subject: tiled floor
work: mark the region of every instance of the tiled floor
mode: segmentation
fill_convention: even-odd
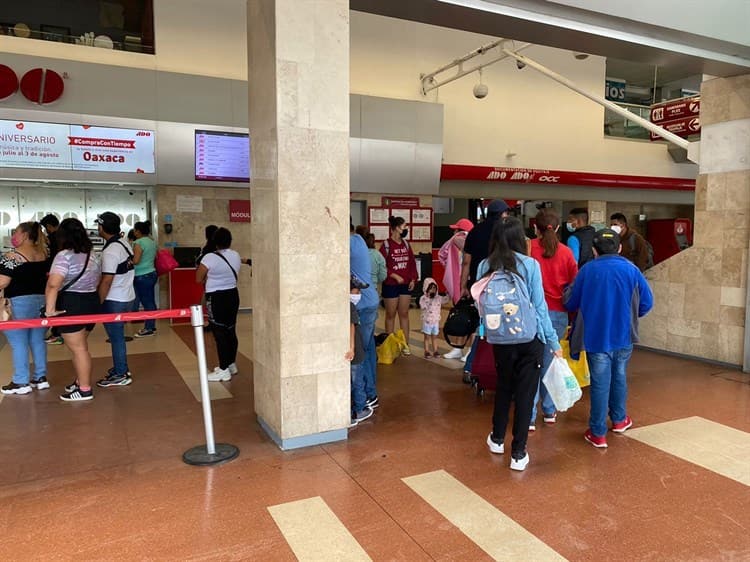
[[[228,384],[211,384],[217,440],[238,444],[242,456],[228,465],[207,469],[183,465],[181,452],[203,441],[200,405],[196,398],[192,332],[187,326],[173,330],[164,323],[155,338],[128,343],[134,385],[98,391],[92,403],[63,404],[55,397],[71,376],[65,348],[51,348],[50,378],[54,388],[27,396],[4,397],[0,402],[0,529],[0,560],[295,560],[487,560],[492,558],[512,560],[750,560],[750,377],[704,364],[638,351],[631,362],[629,412],[637,424],[630,436],[610,435],[608,450],[596,450],[582,440],[588,409],[587,395],[553,427],[540,427],[528,442],[532,462],[524,474],[509,471],[506,456],[491,455],[484,444],[492,411],[491,394],[481,401],[461,381],[460,362],[421,359],[421,350],[379,370],[380,407],[373,418],[352,431],[348,442],[283,453],[268,440],[254,421],[250,353],[250,317],[243,316],[240,374]],[[102,373],[111,365],[101,329],[91,336],[96,371]],[[0,380],[10,376],[8,346],[0,349]]]

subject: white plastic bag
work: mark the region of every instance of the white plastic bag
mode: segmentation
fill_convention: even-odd
[[[549,393],[558,412],[564,412],[575,404],[582,396],[582,391],[578,382],[573,372],[564,358],[555,357],[547,371],[544,375],[542,381]]]

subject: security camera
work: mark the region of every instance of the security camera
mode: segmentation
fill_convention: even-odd
[[[488,86],[481,83],[479,83],[474,86],[473,90],[473,94],[475,98],[480,99],[484,99],[488,94]]]
[[[518,70],[523,70],[526,66],[526,64],[519,60],[518,61],[517,59],[516,64]]]

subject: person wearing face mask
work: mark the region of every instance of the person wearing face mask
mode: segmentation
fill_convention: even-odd
[[[38,318],[40,309],[44,304],[48,258],[47,239],[39,222],[25,222],[18,225],[12,235],[11,242],[14,249],[0,256],[0,289],[4,289],[4,296],[10,300],[14,320]],[[47,366],[47,355],[43,328],[4,330],[12,351],[14,371],[11,382],[0,389],[3,394],[27,394],[32,392],[32,388],[39,390],[50,388],[46,378]],[[32,379],[29,358],[30,352],[33,359],[33,377]]]
[[[419,303],[421,311],[422,328],[422,332],[424,336],[424,358],[439,358],[440,354],[437,349],[437,344],[436,337],[439,333],[440,329],[441,312],[442,306],[450,301],[450,296],[438,296],[438,287],[436,281],[430,277],[426,277],[423,283],[423,294],[420,298]]]
[[[362,299],[361,291],[369,288],[368,284],[351,272],[350,281],[350,346],[344,358],[351,362],[351,428],[372,416],[375,406],[368,403],[366,388],[366,378],[363,366],[366,356],[365,345],[362,332],[360,317],[357,308]]]
[[[643,272],[649,267],[651,259],[648,243],[639,233],[629,227],[625,215],[621,213],[613,213],[610,218],[610,228],[620,235],[621,243],[620,255],[624,257],[633,263]]]
[[[567,230],[570,235],[567,240],[567,244],[577,262],[579,268],[594,259],[593,244],[595,229],[588,224],[588,211],[584,208],[575,208],[570,211],[566,225]]]
[[[383,283],[382,294],[386,308],[385,331],[389,334],[394,332],[396,314],[398,314],[400,327],[403,331],[408,343],[409,335],[409,308],[411,300],[411,294],[418,278],[416,262],[412,249],[405,239],[408,234],[408,229],[404,228],[405,222],[403,218],[394,216],[389,216],[390,236],[381,246],[380,251],[386,261],[387,277]],[[403,351],[403,355],[411,355],[408,345]]]

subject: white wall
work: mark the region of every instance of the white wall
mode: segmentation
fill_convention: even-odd
[[[0,36],[0,53],[4,52],[84,62],[89,62],[120,66],[244,80],[247,80],[246,0],[154,0],[155,55],[142,54],[6,36]]]
[[[602,130],[604,109],[530,69],[519,72],[509,60],[486,69],[484,77],[491,91],[487,100],[475,100],[470,92],[477,78],[468,76],[428,95],[427,100],[445,104],[444,161],[450,163],[525,167],[656,176],[693,177],[698,173],[694,165],[673,163],[662,144],[604,138]],[[245,80],[247,72],[245,0],[155,0],[156,56],[0,36],[0,52],[21,53],[28,55]],[[351,91],[355,93],[405,99],[424,100],[419,91],[419,74],[430,71],[495,38],[351,11]],[[525,53],[595,92],[603,91],[605,59],[593,56],[584,61],[575,61],[569,52],[535,46]],[[504,157],[509,150],[518,153],[513,159]]]
[[[489,97],[477,101],[472,94],[473,85],[479,80],[475,75],[465,77],[428,94],[427,100],[445,104],[444,162],[448,163],[521,167],[657,176],[696,177],[697,167],[690,164],[674,164],[662,144],[605,138],[603,134],[603,108],[530,69],[518,71],[514,62],[507,60],[485,69],[484,81],[489,87]],[[419,74],[430,72],[496,38],[361,13],[351,12],[351,93],[421,100]],[[583,61],[574,60],[570,52],[544,47],[533,47],[523,52],[592,92],[604,93],[605,59],[592,56]],[[508,150],[518,154],[512,158],[505,158]]]
[[[715,0],[708,2],[697,0],[686,1],[682,0],[629,0],[625,2],[601,2],[601,0],[547,0],[555,3],[654,25],[745,45],[750,45],[750,35],[747,30],[747,25],[750,20],[750,3],[745,0]]]

